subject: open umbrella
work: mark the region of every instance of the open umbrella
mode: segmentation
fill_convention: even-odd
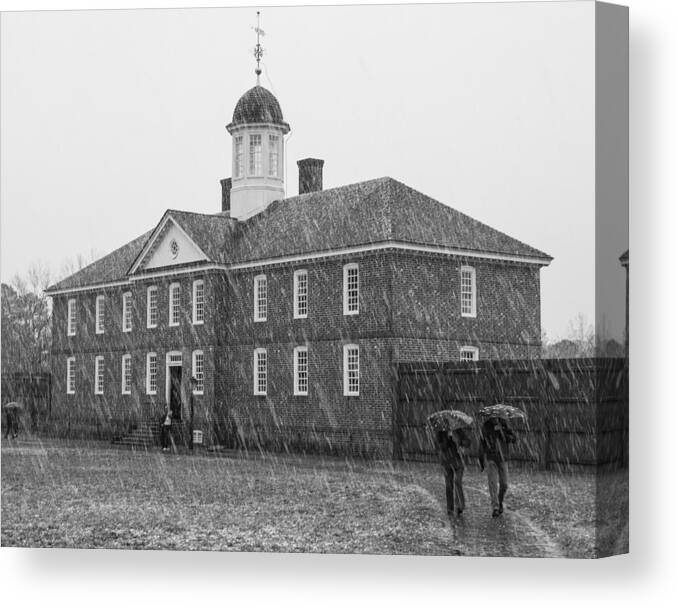
[[[451,431],[465,427],[472,426],[474,421],[472,417],[465,413],[457,410],[443,410],[431,414],[427,419],[429,426],[435,431]]]
[[[486,418],[490,418],[494,417],[506,419],[519,419],[526,420],[526,415],[524,411],[511,405],[503,404],[494,404],[496,405],[485,406],[479,409],[479,414]]]
[[[2,409],[7,411],[11,410],[16,411],[23,409],[23,405],[21,403],[17,402],[9,402],[2,406]]]

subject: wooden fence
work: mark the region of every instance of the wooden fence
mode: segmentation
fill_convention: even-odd
[[[593,359],[569,359],[400,364],[398,371],[397,401],[394,419],[394,456],[406,460],[435,460],[435,448],[425,420],[430,413],[443,409],[457,409],[473,415],[484,405],[507,403],[523,409],[527,415],[527,423],[514,423],[518,442],[511,449],[511,459],[533,463],[544,468],[574,465],[608,465],[623,466],[628,464],[628,361],[624,359],[597,358]]]

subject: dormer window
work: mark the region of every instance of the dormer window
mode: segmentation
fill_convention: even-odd
[[[262,138],[261,134],[251,134],[249,137],[249,175],[254,176],[260,176],[263,174],[262,169]]]

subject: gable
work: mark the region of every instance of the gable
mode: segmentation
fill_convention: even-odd
[[[141,269],[146,270],[163,268],[210,260],[207,256],[176,222],[169,216],[161,229],[147,246],[145,253],[137,270]]]

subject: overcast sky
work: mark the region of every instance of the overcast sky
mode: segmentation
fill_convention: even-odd
[[[325,159],[325,188],[388,175],[554,256],[553,264],[542,270],[542,326],[551,338],[565,336],[570,322],[579,312],[594,320],[594,40],[592,2],[506,4],[265,8],[262,13],[265,52],[262,84],[276,94],[293,132],[288,140],[287,195],[297,194],[297,159],[312,156]],[[208,213],[220,211],[219,179],[230,176],[231,142],[225,127],[241,94],[255,84],[253,58],[255,9],[212,9],[15,13],[1,16],[1,144],[2,281],[25,271],[32,261],[43,260],[57,272],[65,260],[94,250],[103,255],[155,226],[167,207]],[[620,338],[624,323],[624,274],[615,257],[610,255],[608,272],[619,295],[618,309],[610,311],[610,332]],[[628,246],[626,230],[621,230],[615,247],[620,255]]]

